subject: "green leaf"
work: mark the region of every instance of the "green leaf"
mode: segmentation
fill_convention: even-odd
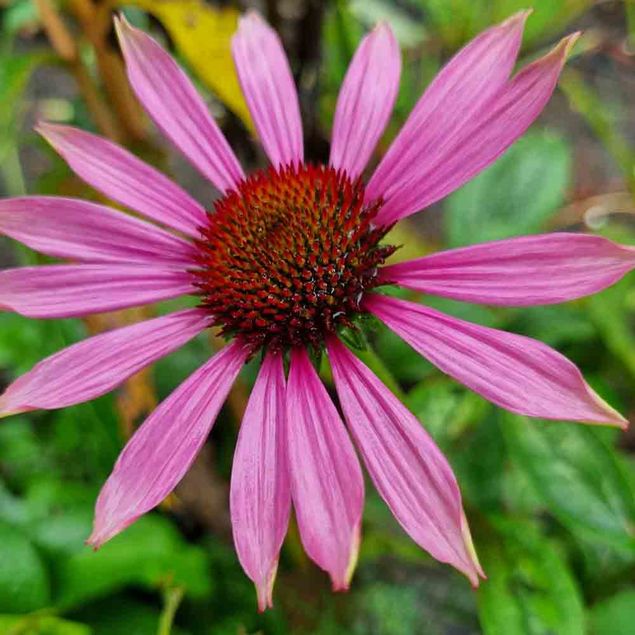
[[[363,577],[365,584],[360,584],[351,599],[355,607],[355,621],[352,628],[344,628],[325,630],[325,634],[338,633],[351,633],[355,635],[432,635],[468,633],[478,633],[478,626],[475,616],[474,595],[465,580],[448,567],[436,566],[423,566],[419,563],[408,564],[397,560],[391,566],[390,561],[374,568],[368,567],[360,568],[360,578]]]
[[[376,352],[399,382],[412,384],[418,382],[425,377],[429,376],[435,372],[434,367],[399,337],[387,328],[382,327],[376,335],[373,342]]]
[[[537,232],[546,220],[560,208],[570,181],[570,150],[563,139],[548,132],[533,132],[520,140],[493,165],[448,198],[445,219],[447,237],[453,247]]]
[[[466,390],[454,381],[441,379],[437,381],[425,380],[416,385],[408,394],[406,404],[409,408],[420,420],[426,429],[443,449],[447,449],[453,440],[457,439],[472,425],[481,418],[483,414],[488,408],[487,402],[474,393]]]
[[[122,593],[97,601],[83,605],[73,613],[74,619],[78,619],[90,626],[93,635],[156,635],[160,617],[159,611],[155,607],[134,599]],[[189,633],[173,625],[170,635],[189,635]]]
[[[503,506],[504,485],[507,481],[506,467],[507,459],[504,443],[497,418],[491,405],[472,393],[466,393],[467,404],[474,404],[471,416],[474,420],[469,430],[455,441],[453,447],[446,452],[455,472],[466,502],[482,511],[498,512]],[[467,415],[466,409],[462,415]]]
[[[4,477],[11,486],[20,488],[26,485],[29,480],[38,475],[50,475],[50,471],[53,467],[47,457],[43,455],[40,441],[36,436],[32,426],[25,416],[11,418],[3,422],[0,428],[0,463]]]
[[[544,40],[555,35],[559,35],[563,29],[592,5],[594,0],[534,0],[530,2],[523,0],[495,0],[494,4],[495,8],[491,22],[500,21],[521,10],[531,7],[533,10],[527,22],[524,40],[525,44]]]
[[[22,29],[31,27],[39,21],[39,16],[36,4],[30,0],[10,0],[7,2],[3,3],[3,13],[4,11],[2,26],[3,34],[5,37],[9,36],[14,37]]]
[[[530,3],[525,0],[418,0],[418,4],[425,9],[434,26],[435,31],[440,34],[447,46],[457,48],[479,32],[491,25],[504,19],[521,10],[530,7],[534,10],[527,23],[524,40],[525,44],[530,44],[559,33],[562,29],[591,5],[594,0],[534,0]]]
[[[632,635],[635,622],[635,588],[629,588],[597,604],[592,608],[590,616],[590,635]]]
[[[12,27],[6,22],[11,21],[11,16],[18,17],[12,12],[9,16],[2,15],[5,20],[0,37],[0,177],[3,181],[4,193],[14,196],[25,194],[25,185],[18,150],[18,139],[20,135],[20,125],[26,109],[22,94],[32,73],[46,58],[42,54],[23,52],[14,56],[10,51],[12,44],[12,35],[6,32]]]
[[[571,344],[588,342],[596,336],[596,330],[588,312],[583,310],[579,304],[571,304],[567,305],[524,307],[520,311],[514,312],[515,318],[510,330],[535,338],[554,347],[560,347]]]
[[[50,588],[48,574],[39,554],[31,542],[16,529],[0,522],[0,611],[15,613],[24,613],[45,607],[49,603],[50,597]]]
[[[486,533],[476,539],[480,558],[488,579],[480,584],[478,591],[478,607],[480,620],[484,635],[581,635],[584,631],[584,620],[583,607],[579,591],[567,564],[554,543],[541,534],[535,525],[525,522],[496,519]]]
[[[627,298],[634,288],[631,275],[600,294],[591,297],[587,302],[590,316],[607,347],[616,358],[622,362],[632,378],[635,378],[635,330],[633,326],[633,312],[627,305]]]
[[[351,0],[349,4],[351,13],[369,30],[373,28],[376,23],[384,21],[390,25],[400,45],[404,47],[412,47],[423,42],[426,36],[426,31],[422,23],[417,23],[407,12],[400,8],[395,3],[384,0]]]
[[[136,585],[154,589],[165,583],[182,585],[191,597],[201,597],[210,593],[211,585],[207,564],[207,558],[203,549],[186,544],[177,531],[168,520],[155,513],[142,518],[118,536],[95,552],[87,547],[78,552],[60,559],[56,564],[57,591],[55,599],[57,605],[63,607],[75,606],[88,600],[101,597],[123,588]]]
[[[597,540],[635,550],[635,499],[615,453],[600,437],[600,432],[588,426],[573,423],[545,422],[505,414],[502,427],[511,457],[528,476],[547,509],[572,531]]]
[[[22,616],[0,615],[0,632],[4,635],[93,635],[92,631],[88,626],[74,622],[65,620],[52,616],[33,615],[27,616]]]
[[[380,583],[376,583],[367,587],[357,599],[360,609],[361,622],[355,630],[356,634],[360,635],[371,632],[377,632],[386,635],[409,635],[420,631],[423,626],[419,608],[420,596],[416,589],[409,587],[403,588]]]

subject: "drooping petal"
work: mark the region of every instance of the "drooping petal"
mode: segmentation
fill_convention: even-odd
[[[30,196],[0,200],[0,233],[11,237],[42,253],[55,257],[68,258],[85,262],[108,262],[182,265],[186,269],[193,261],[194,250],[190,243],[155,226],[110,208],[83,200],[58,197]]]
[[[401,58],[399,46],[388,24],[381,23],[362,40],[352,60],[339,93],[332,131],[330,162],[334,168],[345,170],[351,179],[356,179],[363,171],[390,118],[398,91],[401,68]]]
[[[336,339],[332,337],[327,346],[339,399],[349,428],[376,487],[398,521],[413,540],[438,560],[449,563],[464,573],[475,587],[482,572],[474,551],[463,511],[459,488],[451,468],[446,459],[419,422],[364,364]]]
[[[199,237],[198,227],[206,222],[206,214],[204,208],[188,194],[168,178],[120,146],[102,137],[68,126],[40,123],[36,128],[66,161],[74,172],[86,182],[109,198],[149,218],[193,237]]]
[[[195,292],[190,275],[185,271],[150,266],[115,264],[82,264],[78,265],[53,265],[0,270],[0,310],[12,311],[31,318],[58,318],[82,316],[148,304]]]
[[[155,507],[171,492],[188,470],[206,439],[237,375],[248,356],[248,352],[240,342],[234,342],[223,349],[194,373],[163,401],[135,433],[120,455],[110,476],[101,491],[97,501],[93,533],[87,542],[97,548],[124,529],[142,515]]]
[[[562,355],[544,344],[530,338],[465,322],[421,305],[385,296],[371,294],[365,299],[364,306],[421,354],[447,374],[494,403],[513,412],[536,417],[625,426],[627,422],[586,384],[579,370]]]
[[[284,368],[281,354],[269,352],[265,357],[247,406],[240,430],[233,462],[231,482],[230,501],[233,536],[237,552],[243,568],[256,586],[260,612],[272,606],[272,591],[277,569],[279,554],[289,523],[291,499],[286,452],[286,404]]]
[[[444,149],[453,139],[462,138],[464,130],[474,116],[505,85],[514,67],[521,42],[524,25],[528,12],[521,12],[501,24],[488,29],[473,40],[453,57],[437,76],[419,100],[402,129],[391,145],[369,182],[366,193],[368,200],[392,197],[404,184],[415,179],[415,175],[438,165]]]
[[[527,306],[563,302],[595,293],[613,284],[635,267],[635,248],[620,245],[598,236],[569,233],[552,233],[490,242],[436,253],[417,259],[399,263],[382,268],[379,275],[381,280],[426,293],[469,302],[513,306]]]
[[[211,324],[209,315],[201,309],[191,309],[156,318],[96,335],[64,349],[40,362],[31,370],[14,381],[0,397],[0,418],[11,415],[36,409],[56,409],[91,400],[112,390],[128,378],[144,368],[182,346]]]
[[[273,29],[254,11],[250,11],[240,19],[239,27],[232,40],[232,53],[242,89],[260,139],[271,162],[276,167],[303,161],[303,133],[297,92],[286,55],[279,37]]]
[[[173,142],[194,165],[223,193],[235,186],[244,176],[239,163],[221,131],[210,115],[202,99],[187,76],[166,51],[154,40],[142,31],[131,26],[122,18],[115,18],[115,24],[126,63],[129,80],[138,98],[164,135]]]
[[[334,590],[347,590],[357,559],[364,494],[361,469],[350,440],[337,411],[304,350],[292,349],[287,391],[288,453],[292,496],[302,542],[307,553],[318,565],[330,574]]]

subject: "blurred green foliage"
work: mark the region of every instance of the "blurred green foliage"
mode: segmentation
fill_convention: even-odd
[[[343,633],[387,635],[429,634],[542,635],[631,635],[635,621],[635,468],[632,439],[614,431],[561,422],[535,421],[502,412],[443,376],[398,338],[375,325],[365,357],[399,393],[447,454],[461,485],[477,548],[489,579],[474,593],[458,573],[429,559],[402,532],[369,486],[359,567],[349,595],[331,595],[325,577],[305,560],[293,530],[283,551],[273,611],[258,616],[252,586],[242,573],[228,536],[212,530],[178,503],[144,517],[95,554],[82,544],[90,532],[94,500],[124,441],[114,395],[58,412],[41,412],[2,421],[0,428],[0,634],[13,635],[214,635],[242,633]],[[588,0],[370,0],[362,2],[327,2],[322,35],[320,126],[328,132],[339,85],[361,34],[378,18],[391,21],[404,48],[404,74],[395,116],[383,144],[384,148],[446,56],[487,25],[533,3],[535,11],[527,26],[526,53],[530,56],[569,26],[593,4]],[[566,130],[538,125],[493,166],[446,200],[437,231],[417,239],[421,251],[583,224],[585,218],[563,215],[562,206],[571,200],[576,170],[573,140]],[[635,275],[595,297],[565,305],[518,310],[470,306],[440,299],[418,298],[456,316],[538,338],[561,350],[579,365],[596,391],[626,414],[635,413]],[[25,35],[39,20],[30,0],[11,0],[2,6],[2,43],[0,47],[0,182],[5,194],[20,194],[25,188],[19,153],[43,148],[23,125],[24,114],[33,107],[33,92],[25,93],[32,73],[55,57],[42,37],[24,51]],[[86,326],[78,321],[33,321],[0,313],[0,382],[6,383],[41,358],[86,335]],[[603,97],[577,70],[567,73],[562,84],[569,102],[616,163],[632,193],[634,154]],[[200,338],[156,366],[151,379],[160,399],[209,355],[209,343]],[[222,488],[228,481],[237,423],[227,410],[214,430],[214,464]],[[30,191],[68,191],[68,171],[48,152],[49,167]],[[598,232],[635,246],[633,216],[619,215],[602,219]],[[79,95],[73,96],[67,120],[84,128],[94,127]],[[1,243],[6,262],[34,257]],[[181,52],[194,73],[200,72],[189,48]],[[242,375],[247,388],[254,378],[251,366]],[[95,60],[84,50],[92,74]]]

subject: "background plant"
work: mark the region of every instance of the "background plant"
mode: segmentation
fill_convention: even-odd
[[[556,422],[532,421],[501,412],[440,374],[388,331],[376,330],[367,354],[439,443],[457,472],[488,581],[475,594],[459,574],[432,561],[405,537],[370,487],[359,568],[349,595],[331,595],[326,578],[305,560],[293,530],[284,547],[273,612],[257,615],[251,586],[240,570],[231,543],[226,489],[237,428],[254,371],[247,366],[204,452],[172,498],[95,554],[82,545],[91,528],[93,502],[122,444],[155,403],[208,356],[216,341],[205,336],[133,379],[113,395],[59,412],[42,412],[4,420],[0,426],[0,633],[15,635],[201,635],[231,633],[368,633],[380,635],[466,633],[517,635],[569,634],[626,635],[635,625],[635,438],[632,433]],[[227,46],[243,3],[194,0],[0,0],[0,189],[3,195],[52,193],[95,198],[31,130],[37,117],[72,124],[113,138],[173,174],[209,205],[213,195],[183,162],[160,143],[130,93],[112,31],[112,12],[119,10],[172,47],[198,83],[242,160],[254,167],[263,163],[237,83]],[[492,167],[441,204],[421,214],[407,231],[410,253],[401,249],[400,257],[497,238],[563,228],[598,232],[622,243],[635,244],[635,160],[633,123],[627,116],[635,103],[635,10],[631,3],[581,0],[533,0],[523,57],[532,58],[562,33],[581,28],[586,31],[548,109],[531,131]],[[283,35],[300,89],[310,158],[324,160],[336,92],[359,38],[378,18],[390,20],[403,47],[404,71],[395,117],[382,145],[384,150],[432,75],[449,55],[479,30],[529,4],[521,0],[291,0],[258,4]],[[428,297],[425,302],[479,323],[524,333],[555,346],[581,367],[593,387],[633,420],[635,416],[635,276],[593,298],[558,306],[518,310],[467,306]],[[39,359],[89,333],[139,319],[139,309],[80,321],[33,321],[0,313],[0,385],[30,368]],[[0,239],[0,266],[41,259]]]

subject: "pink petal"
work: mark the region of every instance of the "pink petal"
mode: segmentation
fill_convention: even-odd
[[[569,51],[579,34],[575,34],[563,40],[547,55],[525,68],[477,112],[464,114],[456,123],[453,132],[438,140],[434,151],[430,151],[422,160],[412,160],[407,167],[403,165],[403,173],[394,175],[384,192],[385,205],[377,216],[377,223],[390,224],[423,208],[442,198],[463,184],[490,164],[524,133],[541,112],[552,94]],[[367,191],[367,197],[371,198],[371,191]]]
[[[6,199],[0,201],[0,233],[11,237],[42,253],[55,257],[68,258],[88,262],[136,262],[150,264],[178,264],[185,268],[193,262],[194,249],[188,242],[152,225],[128,215],[101,205],[77,199],[38,196]]]
[[[337,411],[303,349],[292,349],[287,391],[288,453],[292,496],[301,537],[306,552],[318,565],[330,574],[334,590],[347,590],[357,560],[364,493],[361,469],[350,440]]]
[[[549,234],[508,239],[440,252],[431,255],[385,267],[380,270],[380,280],[430,294],[443,296],[467,302],[514,306],[525,306],[563,302],[595,293],[613,284],[635,267],[635,248],[622,246],[597,236],[569,233]]]
[[[135,433],[120,455],[111,474],[98,497],[93,532],[87,542],[97,548],[161,502],[175,487],[189,468],[206,439],[233,383],[248,355],[248,351],[237,341],[223,349],[194,373],[163,401]]]
[[[211,324],[209,314],[199,309],[190,309],[131,325],[94,336],[64,349],[40,362],[31,370],[12,383],[0,397],[0,417],[36,409],[56,409],[87,401],[109,392],[125,380],[162,357],[179,348]]]
[[[349,428],[376,487],[398,521],[413,540],[438,560],[449,563],[465,574],[474,586],[478,586],[478,575],[483,575],[476,557],[463,511],[460,492],[452,469],[439,449],[418,421],[363,363],[336,339],[332,338],[327,345],[338,395]]]
[[[368,200],[390,199],[419,174],[438,166],[447,145],[455,139],[463,138],[463,130],[474,116],[505,85],[514,66],[521,42],[524,25],[528,12],[521,12],[504,22],[483,32],[452,58],[426,90],[371,178],[366,192]]]
[[[221,192],[231,189],[245,177],[234,154],[219,128],[210,115],[202,99],[184,72],[161,46],[145,33],[129,25],[124,18],[115,18],[115,24],[127,66],[129,80],[137,96],[158,127]]]
[[[339,93],[332,132],[330,163],[334,168],[346,171],[350,178],[355,179],[362,173],[389,120],[398,91],[401,68],[401,58],[399,46],[389,25],[382,23],[362,40],[352,60]]]
[[[462,185],[494,161],[527,130],[541,112],[553,93],[568,53],[579,35],[575,34],[562,40],[550,53],[522,70],[492,101],[468,129],[464,137],[457,142],[447,144],[445,154],[436,166],[417,177],[416,182],[411,182],[411,192],[401,192],[381,211],[383,223],[388,218],[397,219],[434,203]]]
[[[83,264],[79,265],[54,265],[0,270],[0,310],[8,310],[33,318],[56,318],[81,316],[148,304],[194,292],[190,275],[185,271],[138,265],[112,264]]]
[[[586,384],[579,370],[562,355],[540,342],[530,338],[472,324],[449,316],[424,306],[385,296],[369,295],[365,300],[364,307],[375,315],[416,350],[447,374],[494,403],[513,412],[536,417],[625,426],[627,422]]]
[[[74,172],[86,182],[109,198],[154,220],[193,237],[199,237],[198,227],[206,223],[206,213],[202,206],[171,180],[124,149],[106,139],[72,127],[45,123],[40,123],[37,129],[66,161]]]
[[[256,586],[260,612],[272,606],[272,592],[278,564],[279,553],[289,524],[291,498],[286,453],[285,422],[286,415],[285,382],[282,355],[270,352],[265,357],[246,409],[239,433],[232,469],[230,503],[234,541],[241,564]]]
[[[298,96],[287,58],[280,39],[274,30],[253,10],[240,19],[238,30],[232,39],[232,53],[242,89],[261,141],[268,156],[274,166],[278,167],[303,161],[303,135]]]

